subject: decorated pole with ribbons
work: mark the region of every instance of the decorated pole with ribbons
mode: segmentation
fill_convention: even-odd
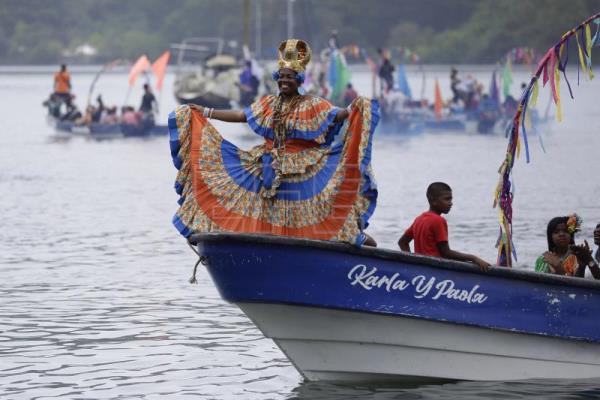
[[[521,149],[521,140],[525,149],[526,161],[530,162],[529,146],[526,129],[531,124],[527,112],[528,107],[536,105],[539,89],[539,79],[541,75],[543,88],[549,81],[551,90],[551,98],[556,107],[556,116],[558,121],[562,121],[562,113],[560,93],[560,72],[564,76],[571,98],[573,98],[571,87],[566,75],[569,44],[574,38],[576,43],[580,68],[593,80],[591,52],[593,46],[599,41],[600,21],[600,13],[596,13],[563,35],[559,42],[549,48],[539,63],[536,71],[521,96],[518,108],[508,131],[509,139],[505,158],[499,169],[500,178],[495,193],[493,206],[498,208],[500,227],[500,232],[497,244],[498,252],[498,265],[512,267],[512,257],[516,258],[516,252],[513,242],[512,234],[513,212],[513,192],[511,178],[511,174],[515,159],[519,157]],[[592,37],[592,24],[595,24],[595,32]]]

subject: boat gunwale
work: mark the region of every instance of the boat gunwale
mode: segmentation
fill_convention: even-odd
[[[377,258],[392,261],[399,261],[405,263],[429,266],[449,270],[496,276],[511,279],[515,279],[544,284],[587,288],[588,289],[600,290],[600,283],[594,280],[550,274],[497,266],[492,266],[486,271],[481,271],[478,267],[471,263],[409,253],[396,250],[365,246],[359,247],[347,243],[272,235],[251,233],[214,232],[210,233],[194,233],[188,239],[191,245],[197,246],[203,242],[216,242],[235,241],[249,243],[270,244],[314,248],[341,253],[345,253],[360,256]]]

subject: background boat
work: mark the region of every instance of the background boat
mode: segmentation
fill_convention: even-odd
[[[233,102],[239,102],[239,76],[241,68],[230,48],[228,53],[224,53],[225,47],[224,39],[217,38],[187,38],[178,44],[174,44],[170,47],[177,52],[177,61],[176,74],[173,91],[178,103],[183,104],[191,103],[204,105],[208,107],[223,109],[231,108]]]
[[[144,137],[168,135],[168,125],[146,125],[142,124],[138,125],[124,124],[109,124],[93,123],[89,125],[78,125],[71,121],[62,121],[49,117],[47,119],[50,126],[52,126],[57,134],[63,135],[82,136],[88,136],[97,139],[105,139],[123,137]]]
[[[174,96],[179,104],[185,104],[192,103],[219,109],[227,109],[238,106],[240,101],[240,76],[244,59],[253,62],[253,70],[260,80],[258,96],[274,92],[274,83],[264,68],[260,66],[256,60],[252,59],[249,50],[245,47],[241,50],[226,44],[222,38],[186,38],[180,43],[171,45],[172,50],[177,52],[176,73],[174,84]]]

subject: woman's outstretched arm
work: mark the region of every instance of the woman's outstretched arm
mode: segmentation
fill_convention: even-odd
[[[215,119],[226,122],[247,122],[245,113],[241,110],[219,110],[201,106],[196,106],[207,118]]]

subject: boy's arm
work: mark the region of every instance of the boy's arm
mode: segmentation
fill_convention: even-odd
[[[439,242],[436,245],[439,251],[443,258],[451,259],[461,261],[466,261],[471,262],[479,266],[482,271],[486,271],[490,265],[489,263],[474,255],[466,253],[462,253],[457,251],[451,250],[447,241]]]
[[[407,252],[411,252],[410,245],[409,245],[413,238],[406,231],[401,237],[398,242],[398,244],[401,250]]]

